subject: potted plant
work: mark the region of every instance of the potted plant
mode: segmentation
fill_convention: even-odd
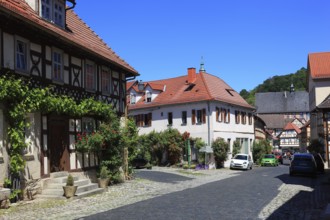
[[[63,185],[64,195],[66,198],[70,198],[74,196],[77,190],[77,187],[79,186],[74,186],[74,179],[72,175],[70,173],[67,178],[67,181],[65,186],[64,187]]]
[[[101,166],[101,168],[98,181],[100,189],[101,188],[107,188],[110,180],[110,172],[106,166]]]

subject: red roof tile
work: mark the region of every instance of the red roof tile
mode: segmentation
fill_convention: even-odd
[[[116,64],[120,66],[125,69],[133,75],[138,75],[137,71],[122,59],[109,47],[104,42],[101,38],[96,35],[80,18],[75,14],[73,10],[66,10],[66,18],[67,30],[63,29],[43,19],[23,0],[0,0],[0,11],[11,14],[22,20],[22,22],[27,22],[33,25],[43,29],[55,37],[63,39],[66,41],[87,51],[101,57],[109,62]]]
[[[290,122],[290,123],[287,124],[284,128],[284,130],[295,130],[297,134],[300,134],[301,133],[301,129],[294,124]]]
[[[323,52],[319,53],[310,53],[308,56],[308,64],[310,72],[312,78],[330,78],[330,52]]]
[[[152,102],[148,103],[144,102],[143,96],[136,104],[128,106],[130,110],[151,107],[166,105],[171,105],[176,104],[197,102],[204,101],[219,101],[235,105],[249,108],[252,109],[254,108],[246,102],[242,97],[227,84],[221,79],[215,76],[211,75],[207,73],[197,73],[196,76],[196,80],[192,83],[188,83],[188,75],[167,79],[148,82],[144,82],[147,84],[153,85],[157,84],[166,86],[165,91],[161,92]],[[127,86],[128,90],[131,87]]]

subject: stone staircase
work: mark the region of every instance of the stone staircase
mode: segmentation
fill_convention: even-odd
[[[69,173],[66,171],[63,171],[59,172],[51,173],[49,178],[43,180],[43,187],[42,193],[37,195],[38,198],[44,198],[61,199],[65,199],[64,194],[64,192],[62,186],[66,185],[67,178]],[[106,190],[102,188],[99,188],[97,183],[92,183],[91,180],[85,177],[73,175],[74,181],[74,185],[78,186],[76,193],[74,198],[79,198],[99,193],[102,193]]]

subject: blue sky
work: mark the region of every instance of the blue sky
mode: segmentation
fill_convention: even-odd
[[[239,93],[242,89],[251,90],[265,80],[273,76],[294,73],[302,67],[307,67],[307,57],[309,53],[330,51],[330,0],[324,0],[119,0],[106,0],[90,1],[76,0],[77,4],[74,10],[83,21],[89,26],[123,59],[140,73],[138,80],[147,81],[170,78],[185,75],[188,67],[195,67],[198,71],[202,56],[205,66],[206,72],[221,78]]]

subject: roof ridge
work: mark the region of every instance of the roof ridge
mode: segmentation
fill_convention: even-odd
[[[214,99],[214,97],[212,96],[208,87],[208,85],[205,80],[204,75],[204,74],[208,74],[206,73],[201,72],[199,73],[202,79],[202,81],[206,89],[208,95],[210,99]],[[209,73],[208,75],[210,75]]]

